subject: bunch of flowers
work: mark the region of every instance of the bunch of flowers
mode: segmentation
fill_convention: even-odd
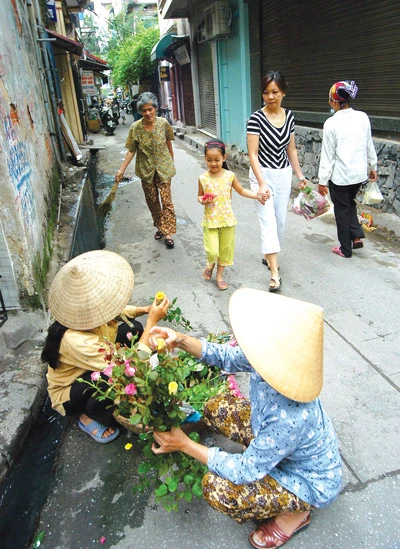
[[[299,194],[295,199],[291,210],[298,215],[303,215],[308,220],[322,215],[328,211],[330,207],[330,202],[323,196],[319,192],[308,187],[302,188]]]
[[[134,431],[139,433],[139,440],[145,459],[139,466],[138,471],[140,476],[134,490],[141,492],[151,489],[155,491],[156,501],[162,503],[167,510],[177,510],[180,500],[191,501],[192,497],[202,495],[201,481],[207,469],[203,464],[180,452],[158,455],[152,453],[153,431],[166,431],[199,417],[207,400],[227,390],[229,384],[232,391],[238,390],[233,377],[228,383],[219,370],[215,371],[186,352],[171,353],[166,347],[163,338],[157,341],[157,351],[153,354],[140,350],[138,344],[132,341],[130,347],[120,347],[107,340],[101,350],[104,354],[107,365],[103,372],[103,376],[98,372],[93,372],[90,385],[96,389],[95,396],[98,400],[109,400],[117,420],[126,425],[127,420]],[[222,343],[230,340],[231,335],[225,334],[209,335],[207,340]],[[188,435],[195,441],[199,441],[199,434],[195,430]],[[193,423],[194,428],[199,424]]]

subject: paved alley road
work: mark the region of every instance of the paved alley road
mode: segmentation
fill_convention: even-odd
[[[321,398],[333,421],[339,437],[345,466],[343,491],[332,506],[315,512],[312,525],[285,545],[289,549],[391,549],[400,548],[399,414],[400,358],[399,311],[400,307],[400,247],[398,241],[376,232],[368,234],[364,248],[355,252],[352,259],[343,259],[329,251],[336,242],[336,227],[332,218],[306,220],[289,212],[283,250],[279,257],[282,280],[282,294],[320,304],[325,309],[325,381]],[[102,535],[107,539],[102,547],[124,549],[232,549],[250,547],[247,538],[253,523],[241,525],[214,511],[202,499],[181,508],[179,513],[167,513],[150,498],[131,494],[141,456],[135,449],[128,452],[123,447],[135,437],[125,433],[115,442],[104,446],[97,445],[71,422],[63,443],[51,493],[43,510],[37,531],[46,530],[45,549],[85,549],[98,546]],[[228,302],[234,290],[243,286],[267,290],[268,272],[261,262],[259,231],[254,202],[234,193],[233,206],[238,221],[234,267],[225,269],[228,291],[219,292],[215,283],[203,280],[204,258],[201,221],[202,208],[197,201],[197,177],[206,169],[202,155],[188,148],[185,142],[177,140],[174,147],[177,172],[172,189],[178,224],[173,251],[153,238],[155,232],[139,181],[135,178],[121,185],[106,225],[106,248],[122,255],[132,264],[135,275],[134,302],[139,305],[148,303],[149,297],[162,289],[171,299],[178,296],[178,303],[195,328],[195,335],[229,329]],[[98,170],[112,180],[125,155],[124,143],[129,127],[119,125],[115,136],[95,135],[95,144],[107,148],[98,152]],[[245,173],[236,172],[243,184],[247,185]],[[135,175],[131,165],[125,175]]]

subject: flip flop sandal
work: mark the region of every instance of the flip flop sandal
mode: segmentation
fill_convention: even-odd
[[[360,238],[356,239],[354,239],[352,244],[352,248],[355,249],[359,249],[364,247],[364,245]]]
[[[269,290],[270,292],[274,292],[279,290],[281,286],[282,280],[281,278],[275,279],[276,278],[271,278],[269,285]]]
[[[262,533],[264,537],[264,540],[261,544],[254,539],[255,530],[250,533],[248,538],[251,545],[257,549],[275,549],[281,546],[289,540],[294,535],[303,529],[307,528],[311,521],[311,515],[309,514],[302,522],[293,533],[289,536],[284,533],[277,524],[274,519],[272,519],[260,525],[259,529]],[[281,543],[277,545],[280,541]]]
[[[340,256],[341,257],[345,258],[348,256],[345,256],[342,252],[340,247],[338,246],[333,248],[332,247],[332,252]]]
[[[159,231],[157,231],[154,236],[155,240],[161,240],[163,238],[164,234]]]
[[[166,238],[165,241],[166,247],[170,249],[174,248],[174,241],[170,238]]]
[[[205,280],[210,281],[212,276],[213,270],[213,268],[209,269],[206,267],[203,273],[203,276]]]
[[[95,421],[90,422],[88,425],[84,425],[79,419],[78,421],[78,425],[80,429],[88,434],[97,442],[103,444],[111,442],[117,438],[120,432],[118,428],[115,428],[115,432],[107,437],[102,436],[108,427],[105,426]],[[97,428],[97,433],[93,435],[93,433]]]
[[[221,291],[226,290],[228,287],[227,283],[223,280],[221,281],[217,281],[217,288]]]

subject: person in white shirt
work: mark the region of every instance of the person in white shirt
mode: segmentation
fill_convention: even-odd
[[[377,181],[377,156],[372,139],[370,121],[365,112],[352,110],[348,101],[355,98],[358,90],[355,81],[338,81],[331,87],[329,95],[329,103],[335,114],[325,122],[323,130],[323,138],[319,171],[318,175],[319,181],[318,191],[324,196],[328,193],[328,187],[334,207],[338,238],[340,245],[332,248],[332,252],[342,257],[352,257],[352,249],[363,248],[363,243],[361,239],[365,236],[362,228],[358,221],[355,198],[361,186],[368,178],[372,181]]]

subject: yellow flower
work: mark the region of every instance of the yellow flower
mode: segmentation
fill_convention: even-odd
[[[155,298],[157,304],[161,303],[163,300],[165,296],[165,293],[161,291],[160,291],[156,293]]]
[[[177,393],[178,388],[178,384],[174,381],[171,381],[168,386],[169,394],[174,395]]]
[[[131,449],[133,445],[131,443],[127,443],[125,446],[125,448],[127,451]]]
[[[164,349],[166,345],[165,344],[165,340],[162,338],[157,338],[157,351],[159,352]]]

